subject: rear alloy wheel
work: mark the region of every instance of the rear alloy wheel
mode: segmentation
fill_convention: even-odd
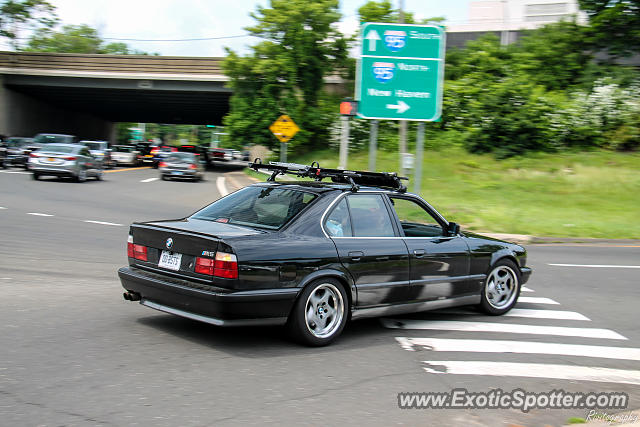
[[[319,346],[328,345],[340,335],[345,326],[347,318],[348,299],[343,287],[337,280],[328,278],[318,280],[304,288],[297,300],[290,316],[288,326],[293,337],[300,342],[313,346]]]
[[[40,174],[36,172],[33,172],[32,175],[32,179],[35,180],[39,180],[40,176]]]
[[[86,181],[87,179],[87,174],[86,169],[82,168],[80,168],[76,177],[76,181],[80,183],[82,183]]]
[[[98,170],[96,173],[95,178],[97,181],[101,181],[103,177],[103,172],[102,170]]]
[[[168,177],[166,175],[162,174],[161,177],[162,180],[164,181],[168,180]]]
[[[480,307],[488,314],[493,315],[501,315],[509,311],[516,304],[520,291],[520,277],[519,270],[513,261],[505,259],[497,262],[493,267],[487,277],[482,291]]]

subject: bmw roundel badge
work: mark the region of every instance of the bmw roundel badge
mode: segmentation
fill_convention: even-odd
[[[172,238],[168,238],[166,241],[166,247],[167,249],[171,249],[173,247],[173,243],[174,243]]]

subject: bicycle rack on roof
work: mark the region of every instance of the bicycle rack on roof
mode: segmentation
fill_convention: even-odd
[[[402,184],[401,180],[408,180],[408,177],[399,177],[397,173],[383,172],[353,171],[347,170],[320,168],[319,162],[314,162],[310,165],[304,165],[293,163],[270,162],[264,165],[259,157],[252,162],[248,167],[257,171],[261,169],[273,172],[267,181],[274,181],[278,175],[290,174],[299,177],[314,179],[316,181],[321,181],[325,178],[329,178],[335,183],[343,183],[351,185],[351,191],[355,192],[359,190],[359,185],[386,188],[403,193],[407,191],[407,187]]]

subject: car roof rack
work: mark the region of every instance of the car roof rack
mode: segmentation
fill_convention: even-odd
[[[318,162],[312,162],[311,165],[305,165],[293,163],[271,162],[267,164],[262,163],[261,158],[257,158],[247,166],[256,171],[261,169],[271,171],[271,176],[266,180],[273,183],[278,175],[290,174],[295,176],[314,179],[316,181],[321,181],[325,178],[329,178],[335,183],[343,183],[351,185],[351,191],[357,192],[360,185],[378,187],[389,189],[403,193],[407,191],[407,187],[402,184],[401,180],[408,180],[408,177],[399,177],[397,173],[383,172],[354,171],[348,170],[321,168]]]

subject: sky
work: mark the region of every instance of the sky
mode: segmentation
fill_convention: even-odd
[[[247,37],[225,38],[231,36],[241,36],[246,33],[243,28],[254,24],[255,20],[248,15],[259,5],[268,6],[268,0],[233,0],[229,1],[215,0],[48,0],[55,6],[62,24],[86,24],[98,30],[102,38],[109,42],[123,42],[136,49],[168,56],[225,56],[224,46],[242,54],[248,54],[248,46],[258,43],[258,39]],[[449,23],[462,23],[467,20],[469,0],[405,0],[404,10],[413,12],[418,19],[444,15]],[[367,0],[340,0],[343,18],[339,25],[342,32],[352,34],[358,30],[357,10]],[[223,37],[225,39],[197,41],[158,41],[148,42],[114,39],[169,40]],[[391,0],[396,8],[399,0]]]

